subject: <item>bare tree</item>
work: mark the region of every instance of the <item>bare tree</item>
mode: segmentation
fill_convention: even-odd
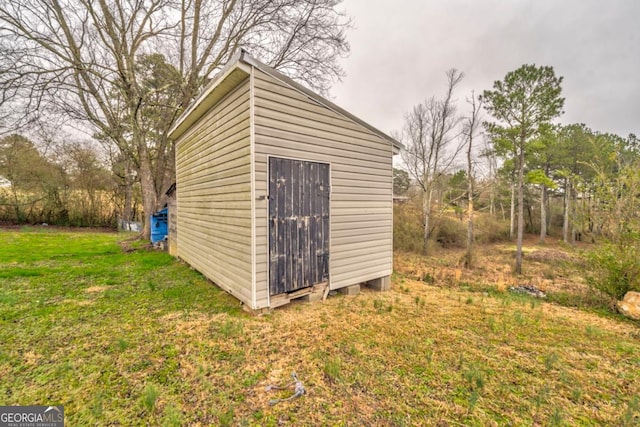
[[[462,133],[467,149],[467,203],[467,247],[465,257],[465,268],[472,268],[474,259],[474,201],[473,197],[474,191],[473,149],[473,141],[480,124],[479,116],[482,105],[482,100],[476,100],[475,93],[472,91],[471,99],[468,101],[471,107],[471,112],[469,116],[464,119],[463,129]]]
[[[423,234],[423,253],[427,254],[432,224],[432,206],[434,187],[440,177],[446,172],[461,149],[461,146],[452,147],[452,143],[457,140],[459,119],[453,97],[454,90],[463,78],[463,74],[454,68],[446,72],[448,83],[446,93],[442,99],[431,97],[423,103],[416,105],[405,117],[405,126],[403,132],[403,137],[405,148],[401,153],[402,158],[410,174],[420,188],[422,196]]]
[[[13,100],[21,100],[27,115],[41,114],[44,109],[50,108],[86,123],[105,141],[111,141],[131,163],[141,184],[145,217],[162,205],[162,196],[173,178],[173,144],[168,138],[168,131],[179,115],[196,96],[201,88],[240,48],[246,48],[271,65],[323,92],[343,74],[336,60],[349,51],[343,30],[350,22],[337,10],[338,0],[142,0],[138,1],[92,0],[53,0],[45,2],[34,0],[17,0],[0,3],[0,51],[6,54],[0,62],[0,94]],[[143,233],[148,236],[149,229],[146,223]]]

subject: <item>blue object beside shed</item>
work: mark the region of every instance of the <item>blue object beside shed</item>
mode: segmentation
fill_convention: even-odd
[[[161,241],[165,240],[167,238],[168,228],[168,210],[169,209],[165,208],[151,215],[150,219],[151,229],[151,243],[154,244]]]

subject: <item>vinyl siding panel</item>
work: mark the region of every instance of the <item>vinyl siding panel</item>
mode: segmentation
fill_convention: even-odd
[[[392,270],[392,145],[359,124],[335,112],[264,72],[254,69],[254,82],[255,184],[255,224],[257,305],[264,308],[268,303],[268,224],[267,173],[269,156],[292,158],[331,164],[330,288],[334,289],[390,275]]]
[[[250,95],[249,79],[246,79],[217,103],[178,139],[176,149],[178,256],[215,283],[249,305],[252,301],[251,212]]]

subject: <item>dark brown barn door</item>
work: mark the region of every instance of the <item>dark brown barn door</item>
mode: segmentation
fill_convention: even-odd
[[[328,280],[329,274],[329,217],[330,177],[328,164],[271,157],[269,161],[269,245],[270,267],[270,295],[290,292]]]

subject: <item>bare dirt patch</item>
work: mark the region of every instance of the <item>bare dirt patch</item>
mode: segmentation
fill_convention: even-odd
[[[101,293],[111,288],[110,286],[91,286],[85,289],[86,294],[87,293],[90,294],[94,294]]]

